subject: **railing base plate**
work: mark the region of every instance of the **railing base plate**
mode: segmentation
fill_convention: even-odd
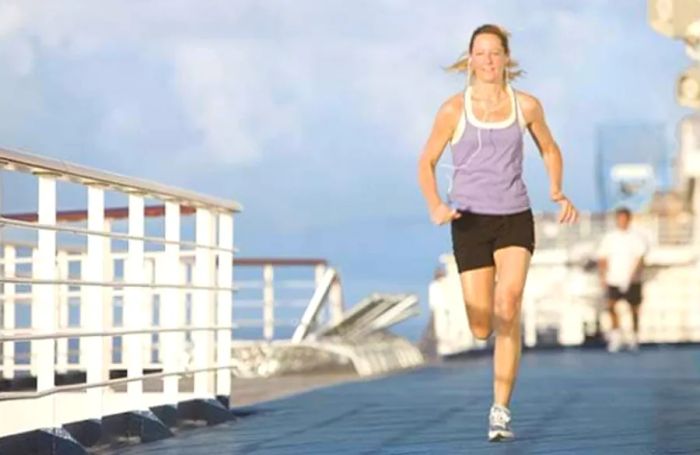
[[[156,416],[166,427],[171,428],[176,427],[177,423],[177,405],[161,405],[152,407],[150,409]]]
[[[150,442],[167,438],[174,435],[158,418],[151,410],[139,410],[102,417],[103,434],[103,438],[110,442],[116,439],[123,438],[139,438],[141,442]]]
[[[85,450],[64,428],[47,428],[0,438],[0,453],[5,454],[68,455],[88,455]]]
[[[81,421],[63,424],[64,429],[76,440],[84,447],[89,447],[94,445],[101,439],[102,433],[102,424],[100,419],[89,419]]]
[[[183,420],[206,421],[207,425],[215,425],[230,420],[234,418],[233,414],[216,399],[196,399],[179,403],[177,410],[178,419]]]

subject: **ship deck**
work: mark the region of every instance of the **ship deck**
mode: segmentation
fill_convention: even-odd
[[[291,397],[237,409],[254,412],[250,415],[219,426],[188,431],[167,440],[120,449],[112,452],[122,454],[356,454],[545,453],[700,453],[700,439],[698,405],[700,401],[700,346],[655,346],[643,348],[640,352],[612,354],[596,349],[580,349],[524,352],[516,394],[511,405],[516,441],[494,445],[486,442],[486,415],[491,402],[491,361],[488,356],[453,361],[387,377],[332,386]]]

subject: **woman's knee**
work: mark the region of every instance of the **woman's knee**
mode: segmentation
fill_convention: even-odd
[[[485,340],[488,339],[492,332],[492,328],[489,323],[477,322],[470,322],[470,329],[474,337],[481,340]]]
[[[507,288],[497,291],[494,312],[497,321],[501,324],[510,325],[517,322],[518,323],[522,298],[522,290],[515,288]]]
[[[475,338],[482,339],[487,339],[490,335],[492,331],[492,312],[487,309],[489,305],[468,305],[467,303],[466,307],[469,325],[471,331]]]

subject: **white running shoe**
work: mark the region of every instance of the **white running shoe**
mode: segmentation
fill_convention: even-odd
[[[608,343],[607,348],[608,352],[614,353],[619,351],[622,346],[622,340],[620,330],[616,329],[610,331],[608,338]]]
[[[488,438],[490,442],[498,442],[511,440],[515,437],[510,425],[511,417],[510,411],[506,407],[495,404],[490,408]]]

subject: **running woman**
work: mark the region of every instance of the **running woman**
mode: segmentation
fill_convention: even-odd
[[[431,134],[422,152],[419,163],[418,182],[427,203],[431,220],[435,225],[451,224],[453,250],[459,272],[470,328],[475,337],[486,340],[495,330],[493,401],[489,415],[488,437],[491,442],[512,439],[510,403],[521,355],[521,300],[532,253],[535,246],[533,217],[522,171],[524,132],[529,131],[541,155],[549,177],[550,198],[560,206],[559,223],[574,223],[578,215],[576,208],[562,192],[562,157],[558,146],[548,128],[541,103],[533,96],[513,89],[509,82],[523,73],[510,55],[508,32],[496,25],[486,24],[476,29],[471,36],[468,50],[448,70],[467,73],[467,89],[450,97],[438,111]],[[442,201],[438,193],[435,175],[435,168],[448,142],[452,150],[454,170],[448,203]]]

